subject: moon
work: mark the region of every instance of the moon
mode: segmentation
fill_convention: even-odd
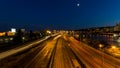
[[[78,2],[77,6],[79,7],[80,5]]]

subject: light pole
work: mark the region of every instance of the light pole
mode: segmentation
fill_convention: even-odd
[[[104,60],[104,54],[101,52],[102,54],[102,68],[103,68]],[[104,45],[100,44],[99,45],[101,51],[103,46],[104,48]]]
[[[99,44],[100,51],[101,49],[102,51],[102,47],[105,45]]]

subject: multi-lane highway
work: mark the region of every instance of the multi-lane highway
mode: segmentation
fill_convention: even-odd
[[[104,53],[89,46],[83,43],[78,41],[72,37],[71,36],[63,35],[58,35],[58,36],[50,38],[43,42],[39,44],[35,47],[28,49],[25,51],[0,60],[0,68],[120,68],[120,59],[117,59]]]
[[[120,59],[117,59],[104,53],[93,48],[81,42],[79,42],[72,37],[70,38],[69,38],[71,42],[69,43],[71,44],[70,47],[76,54],[79,58],[80,60],[81,58],[81,60],[85,65],[87,68],[120,68]]]

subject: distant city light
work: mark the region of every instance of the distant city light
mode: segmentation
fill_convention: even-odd
[[[25,32],[25,29],[21,29],[22,32]]]
[[[22,40],[25,40],[25,37],[22,37]]]
[[[16,29],[15,28],[11,28],[11,32],[16,32]]]
[[[119,35],[117,34],[113,34],[114,37],[117,37]]]
[[[49,30],[45,31],[50,34],[51,34],[51,31]]]
[[[10,40],[13,40],[13,38],[10,38]]]

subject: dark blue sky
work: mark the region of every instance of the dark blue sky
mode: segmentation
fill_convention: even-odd
[[[76,29],[92,27],[99,26],[109,26],[117,24],[115,23],[119,21],[120,21],[120,0],[0,0],[0,30],[7,30],[11,28],[11,27],[20,28],[34,29],[35,30],[43,28],[52,29]],[[81,4],[79,5],[81,6],[77,6],[77,3]]]

